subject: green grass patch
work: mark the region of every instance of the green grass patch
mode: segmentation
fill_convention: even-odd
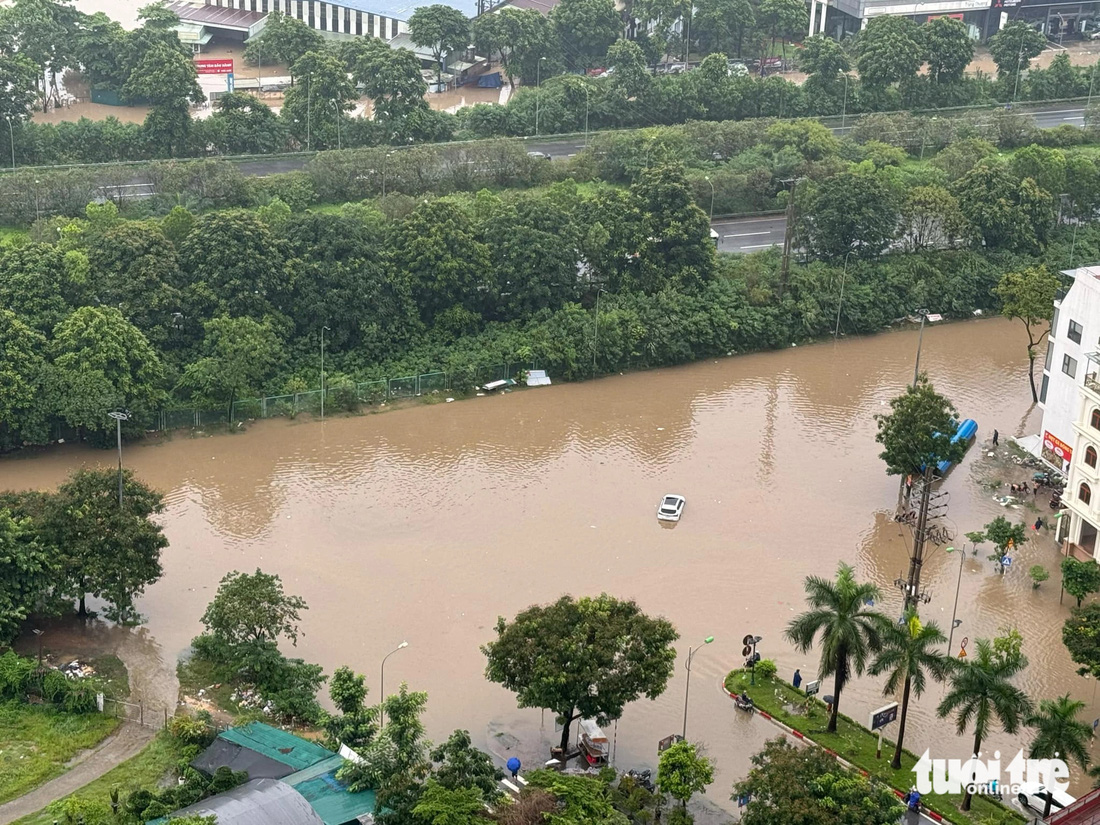
[[[883,759],[876,759],[877,735],[844,715],[839,715],[837,733],[827,733],[828,716],[824,703],[815,698],[809,702],[803,692],[780,680],[757,676],[755,686],[750,687],[750,673],[739,669],[730,672],[724,681],[727,691],[738,693],[748,690],[754,704],[778,720],[808,736],[820,745],[834,751],[841,757],[896,789],[905,791],[914,785],[913,769],[918,757],[904,749],[901,768],[896,771],[889,768],[895,744],[883,737]],[[929,794],[922,796],[922,803],[952,822],[979,825],[1027,822],[1022,815],[986,797],[974,795],[970,812],[959,811],[962,795]]]
[[[26,229],[8,226],[0,226],[0,244],[6,240],[12,240],[18,238],[24,237],[28,234]]]
[[[116,789],[123,804],[127,795],[135,790],[146,788],[155,791],[164,778],[172,772],[180,758],[181,752],[179,743],[163,730],[138,754],[64,799],[53,803],[43,810],[20,819],[12,825],[52,825],[55,821],[64,821],[64,810],[101,810],[105,807],[109,808],[111,791]]]
[[[97,684],[107,698],[125,700],[130,694],[128,672],[124,664],[116,655],[104,655],[90,660],[89,664],[95,669]]]
[[[118,720],[102,714],[81,714],[65,713],[49,706],[7,702],[0,705],[0,803],[19,796],[65,771],[66,763],[82,750],[96,745],[118,727]]]

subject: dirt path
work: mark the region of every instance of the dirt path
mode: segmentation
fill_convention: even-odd
[[[100,777],[137,753],[153,738],[155,732],[151,729],[126,721],[116,731],[97,746],[81,753],[71,761],[69,770],[25,795],[0,805],[0,825],[7,825],[27,815],[37,812],[52,802],[61,799]]]

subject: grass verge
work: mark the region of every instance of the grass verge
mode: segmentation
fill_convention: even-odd
[[[748,689],[755,705],[779,721],[801,732],[818,744],[835,752],[842,758],[896,789],[905,790],[913,786],[913,769],[918,757],[903,749],[901,768],[895,771],[889,766],[895,744],[883,737],[883,759],[876,759],[877,735],[844,715],[839,715],[837,733],[826,733],[828,717],[824,703],[816,699],[808,702],[804,693],[777,679],[757,676],[755,686],[751,688],[749,671],[738,669],[730,672],[725,679],[726,690],[738,694]],[[986,797],[978,796],[973,797],[971,812],[964,812],[959,809],[962,795],[928,794],[921,798],[927,807],[954,823],[978,825],[1000,825],[1004,823],[1023,823],[1027,820],[1017,812]]]
[[[66,798],[53,803],[43,810],[17,820],[13,825],[52,825],[56,821],[63,821],[65,810],[96,811],[109,810],[111,791],[116,788],[123,803],[128,794],[142,788],[154,790],[174,768],[180,757],[180,745],[167,732],[161,731],[141,752]]]
[[[118,720],[105,715],[65,713],[49,706],[7,702],[0,705],[0,802],[5,802],[21,795],[65,771],[67,763],[79,752],[96,745],[118,727]]]

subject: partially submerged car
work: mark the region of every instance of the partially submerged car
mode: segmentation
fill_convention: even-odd
[[[657,512],[657,517],[659,520],[677,522],[681,517],[686,501],[684,497],[679,495],[669,494],[663,498]]]

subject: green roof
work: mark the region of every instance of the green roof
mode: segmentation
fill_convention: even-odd
[[[338,755],[332,755],[327,759],[286,777],[282,781],[290,785],[303,796],[326,825],[345,825],[365,813],[373,813],[376,795],[371,791],[349,793],[345,784],[336,778],[335,774],[345,760]]]
[[[236,744],[300,771],[335,756],[332,752],[315,743],[274,727],[258,722],[253,722],[244,726],[231,728],[219,734],[219,738]]]

